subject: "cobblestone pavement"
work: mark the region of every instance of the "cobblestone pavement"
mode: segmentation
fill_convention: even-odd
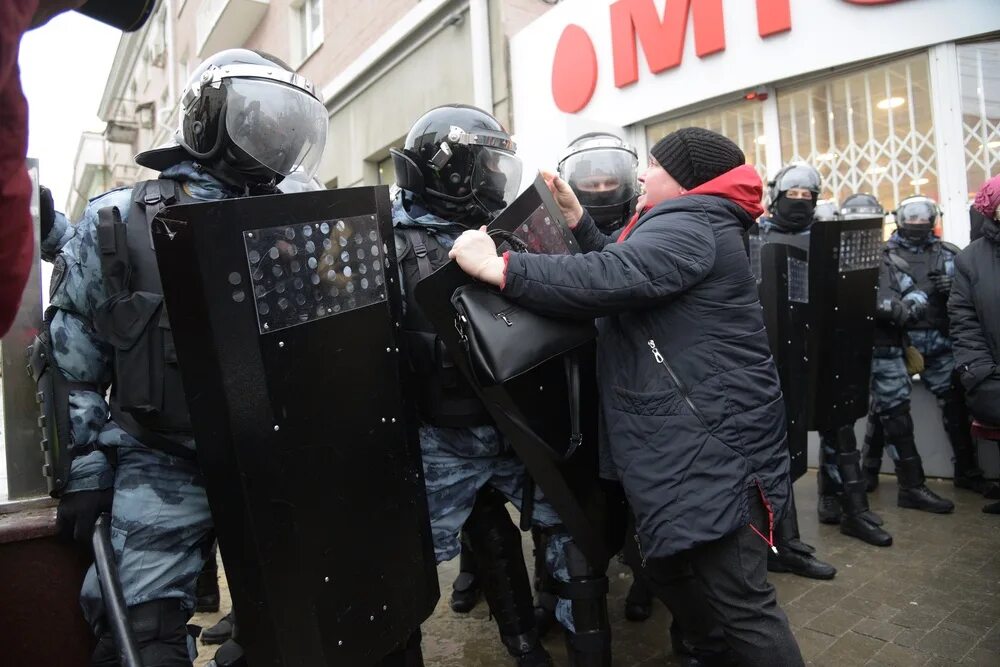
[[[1000,517],[981,514],[983,499],[969,492],[955,490],[949,482],[930,481],[933,490],[957,501],[954,515],[933,515],[895,507],[896,484],[893,477],[884,475],[879,489],[870,499],[896,541],[884,550],[841,535],[836,527],[818,524],[815,512],[815,476],[812,471],[796,484],[803,539],[817,547],[817,555],[835,565],[839,571],[834,581],[820,582],[783,574],[770,575],[808,663],[821,666],[877,665],[881,666],[1000,665]],[[423,625],[425,663],[430,667],[505,667],[513,664],[501,647],[484,602],[467,616],[452,613],[446,602],[457,568],[457,559],[439,567],[442,596],[433,616]],[[630,667],[678,664],[670,654],[665,632],[671,616],[659,602],[646,623],[629,623],[623,617],[623,602],[632,578],[627,569],[616,563],[612,567],[609,606],[613,629],[615,665]],[[558,665],[568,665],[561,635],[556,631],[545,642]],[[222,614],[196,616],[195,622],[208,626]],[[210,657],[210,647],[201,647],[200,666]],[[531,569],[530,538],[525,537],[525,552]]]

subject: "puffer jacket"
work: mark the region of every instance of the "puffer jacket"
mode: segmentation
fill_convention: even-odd
[[[992,424],[1000,424],[1000,226],[995,220],[985,219],[982,225],[982,237],[967,246],[955,259],[955,277],[948,304],[953,349],[960,378],[966,391],[966,398],[970,411],[977,419]]]
[[[573,230],[585,253],[565,257],[508,253],[503,292],[507,297],[539,312],[566,317],[599,318],[598,356],[602,411],[612,457],[635,514],[644,557],[665,557],[723,537],[750,523],[748,488],[759,490],[775,519],[781,516],[790,491],[784,405],[775,365],[771,356],[756,287],[742,235],[760,213],[761,183],[751,166],[741,166],[681,196],[658,204],[625,229],[616,244],[599,232],[588,215]],[[766,537],[770,526],[754,526]]]

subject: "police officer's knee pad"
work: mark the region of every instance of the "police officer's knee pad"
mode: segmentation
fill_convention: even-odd
[[[520,550],[521,534],[514,525],[505,505],[505,497],[491,489],[483,489],[477,495],[473,509],[463,528],[464,532],[472,546],[474,552],[484,549],[492,553],[516,543],[518,550]]]
[[[913,432],[913,422],[910,410],[910,402],[904,402],[885,411],[880,415],[883,425],[883,431],[885,439],[890,443],[901,437],[912,436]]]

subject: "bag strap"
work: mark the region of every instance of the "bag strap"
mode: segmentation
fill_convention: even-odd
[[[507,243],[514,252],[527,252],[527,246],[525,242],[511,232],[501,229],[494,229],[487,232],[489,236]]]
[[[418,270],[421,280],[431,275],[433,271],[428,255],[427,247],[420,232],[412,228],[401,228],[401,230],[409,241],[413,249],[417,262]]]

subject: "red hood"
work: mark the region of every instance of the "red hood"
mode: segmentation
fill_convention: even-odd
[[[751,166],[746,164],[735,168],[685,193],[685,195],[696,194],[718,196],[728,199],[738,205],[750,215],[755,220],[765,212],[760,203],[763,197],[763,184],[755,169]],[[652,207],[648,205],[641,211],[637,211],[619,235],[618,242],[622,242],[631,232],[640,217]]]
[[[755,220],[765,212],[760,203],[763,197],[763,184],[754,167],[750,165],[744,164],[729,171],[687,192],[688,196],[694,194],[719,196],[730,200],[737,204]]]

